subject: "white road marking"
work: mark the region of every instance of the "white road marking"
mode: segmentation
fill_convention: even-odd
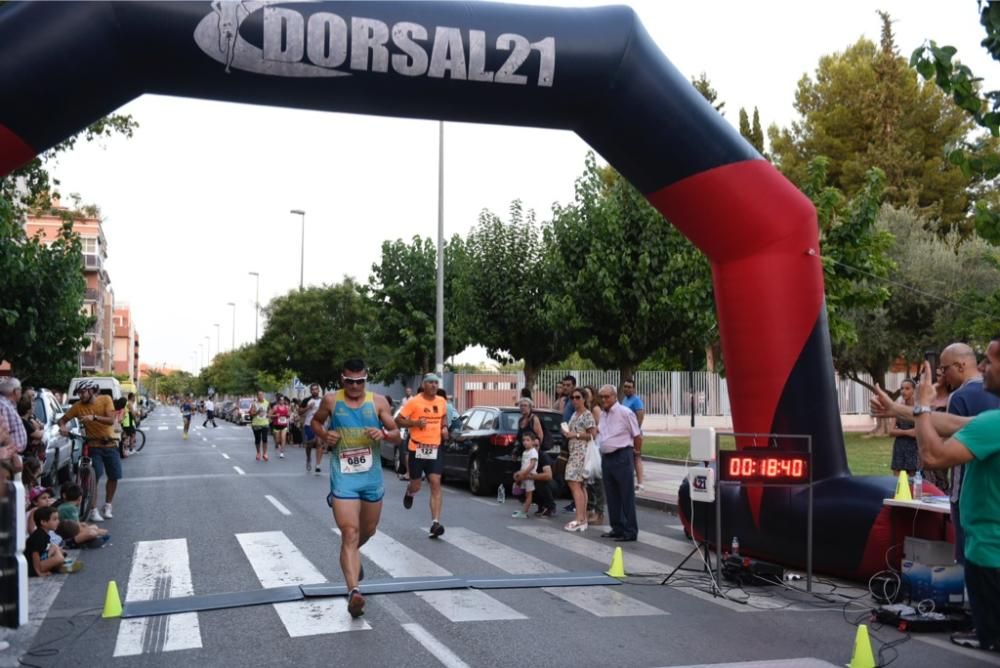
[[[293,585],[326,583],[327,579],[281,531],[235,534],[262,586],[268,588]],[[315,599],[274,604],[274,608],[291,637],[309,636],[359,630],[367,630],[371,628],[363,619],[351,620],[343,598],[332,599]]]
[[[241,468],[238,466],[233,466],[233,469],[240,475],[246,475],[245,471]]]
[[[174,428],[178,430],[184,429],[183,428],[183,427],[179,425]]]
[[[439,591],[416,592],[417,595],[452,622],[522,619],[528,618],[480,590],[444,590]],[[375,534],[361,550],[363,554],[393,577],[420,577],[449,576],[453,574],[431,560],[383,533]],[[335,527],[334,532],[340,534]]]
[[[124,601],[139,601],[190,596],[194,594],[186,538],[154,541],[140,541],[136,543]],[[145,652],[162,652],[201,648],[202,642],[197,613],[182,613],[159,617],[121,619],[114,652],[114,657],[139,655]]]
[[[166,430],[170,428],[167,426],[159,426],[158,425],[157,430]]]
[[[230,459],[229,455],[228,455],[225,453],[221,453],[223,458],[228,459],[226,460]]]
[[[640,530],[638,533],[638,542],[650,545],[657,548],[685,556],[691,552],[695,545],[689,541],[670,538],[646,531]],[[607,525],[601,526],[593,525],[593,528],[602,532],[609,532],[612,528]]]
[[[290,510],[278,501],[274,496],[270,495],[265,495],[265,498],[280,512],[284,515],[289,516],[292,514]]]
[[[484,561],[510,574],[540,574],[565,573],[563,569],[464,528],[450,528],[441,539]],[[628,596],[612,587],[596,586],[548,587],[543,589],[550,594],[568,602],[598,617],[650,616],[668,614],[664,611]]]
[[[754,661],[722,663],[702,664],[672,667],[675,668],[838,668],[837,665],[815,658],[799,658],[795,659]]]
[[[464,662],[455,654],[420,625],[415,623],[402,624],[403,629],[429,651],[433,657],[437,659],[441,664],[447,668],[469,668],[468,664]]]

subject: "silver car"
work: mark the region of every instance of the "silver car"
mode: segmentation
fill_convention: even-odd
[[[33,410],[34,416],[43,426],[43,443],[45,447],[45,455],[42,472],[42,481],[47,486],[67,481],[71,478],[74,461],[74,456],[78,457],[79,453],[74,453],[74,441],[60,434],[57,422],[62,415],[64,411],[51,391],[44,389],[39,389],[36,394]]]

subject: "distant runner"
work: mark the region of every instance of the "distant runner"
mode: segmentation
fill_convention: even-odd
[[[181,413],[183,421],[183,439],[187,440],[192,415],[194,411],[194,406],[189,398],[185,398],[181,406]]]
[[[263,391],[257,391],[257,397],[250,407],[251,425],[256,451],[256,460],[261,461],[262,457],[265,462],[268,461],[267,446],[267,436],[269,429],[269,420],[268,413],[270,404],[266,399]]]
[[[343,389],[326,394],[310,423],[318,439],[331,447],[330,479],[331,491],[327,498],[341,535],[340,563],[348,590],[348,612],[354,619],[364,614],[365,599],[358,588],[364,574],[359,549],[375,534],[380,517],[384,492],[379,449],[381,439],[399,443],[401,439],[385,397],[366,391],[367,371],[365,363],[358,358],[344,362],[341,379]]]
[[[396,426],[409,429],[409,473],[410,481],[403,498],[404,509],[412,508],[413,498],[420,490],[422,473],[426,476],[431,488],[430,500],[431,522],[428,537],[437,538],[446,531],[440,521],[442,506],[441,478],[443,470],[443,458],[440,452],[440,446],[447,439],[448,431],[446,420],[448,413],[445,399],[437,395],[440,379],[436,374],[425,374],[422,380],[420,393],[409,400],[396,418]]]
[[[306,457],[306,473],[311,470],[311,453],[315,448],[315,475],[321,475],[321,462],[324,446],[317,438],[315,433],[311,426],[311,422],[322,402],[320,385],[313,383],[310,387],[310,397],[302,401],[303,417],[303,435]]]

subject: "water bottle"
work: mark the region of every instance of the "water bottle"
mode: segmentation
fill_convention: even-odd
[[[922,497],[922,476],[920,471],[917,471],[913,478],[913,489],[912,498],[915,500],[920,500]]]
[[[739,556],[739,542],[738,537],[734,536],[731,543],[731,556]]]
[[[498,485],[497,498],[497,504],[505,504],[505,489],[503,484]]]

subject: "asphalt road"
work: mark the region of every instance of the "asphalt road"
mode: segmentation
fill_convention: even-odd
[[[342,597],[129,620],[99,618],[108,581],[116,581],[124,601],[255,590],[290,584],[342,581],[338,561],[339,542],[325,498],[328,491],[328,464],[321,477],[305,471],[303,449],[289,449],[286,458],[256,463],[249,429],[222,422],[203,430],[197,417],[190,440],[182,441],[177,409],[161,407],[143,424],[149,440],[143,452],[126,460],[112,519],[105,522],[114,539],[103,549],[81,551],[82,572],[32,582],[33,624],[16,632],[0,632],[13,646],[0,654],[0,664],[108,666],[177,666],[186,661],[201,666],[331,665],[474,666],[676,666],[707,665],[828,666],[849,663],[857,629],[845,620],[860,616],[868,599],[864,590],[823,584],[826,600],[773,587],[728,590],[729,599],[711,597],[706,577],[692,570],[665,587],[659,582],[690,550],[675,516],[639,508],[640,542],[624,544],[625,571],[650,574],[619,586],[405,593],[369,596],[364,618],[351,621]],[[606,570],[615,544],[599,537],[600,528],[573,535],[560,530],[570,515],[549,519],[512,520],[515,503],[476,498],[460,485],[445,485],[442,539],[428,540],[429,516],[426,487],[408,512],[402,506],[403,483],[385,470],[386,495],[379,535],[363,550],[367,581],[414,576],[527,574]],[[951,646],[944,635],[912,637],[898,645],[894,665],[912,667],[1000,665],[1000,659]],[[883,642],[904,639],[895,629],[872,630]]]

